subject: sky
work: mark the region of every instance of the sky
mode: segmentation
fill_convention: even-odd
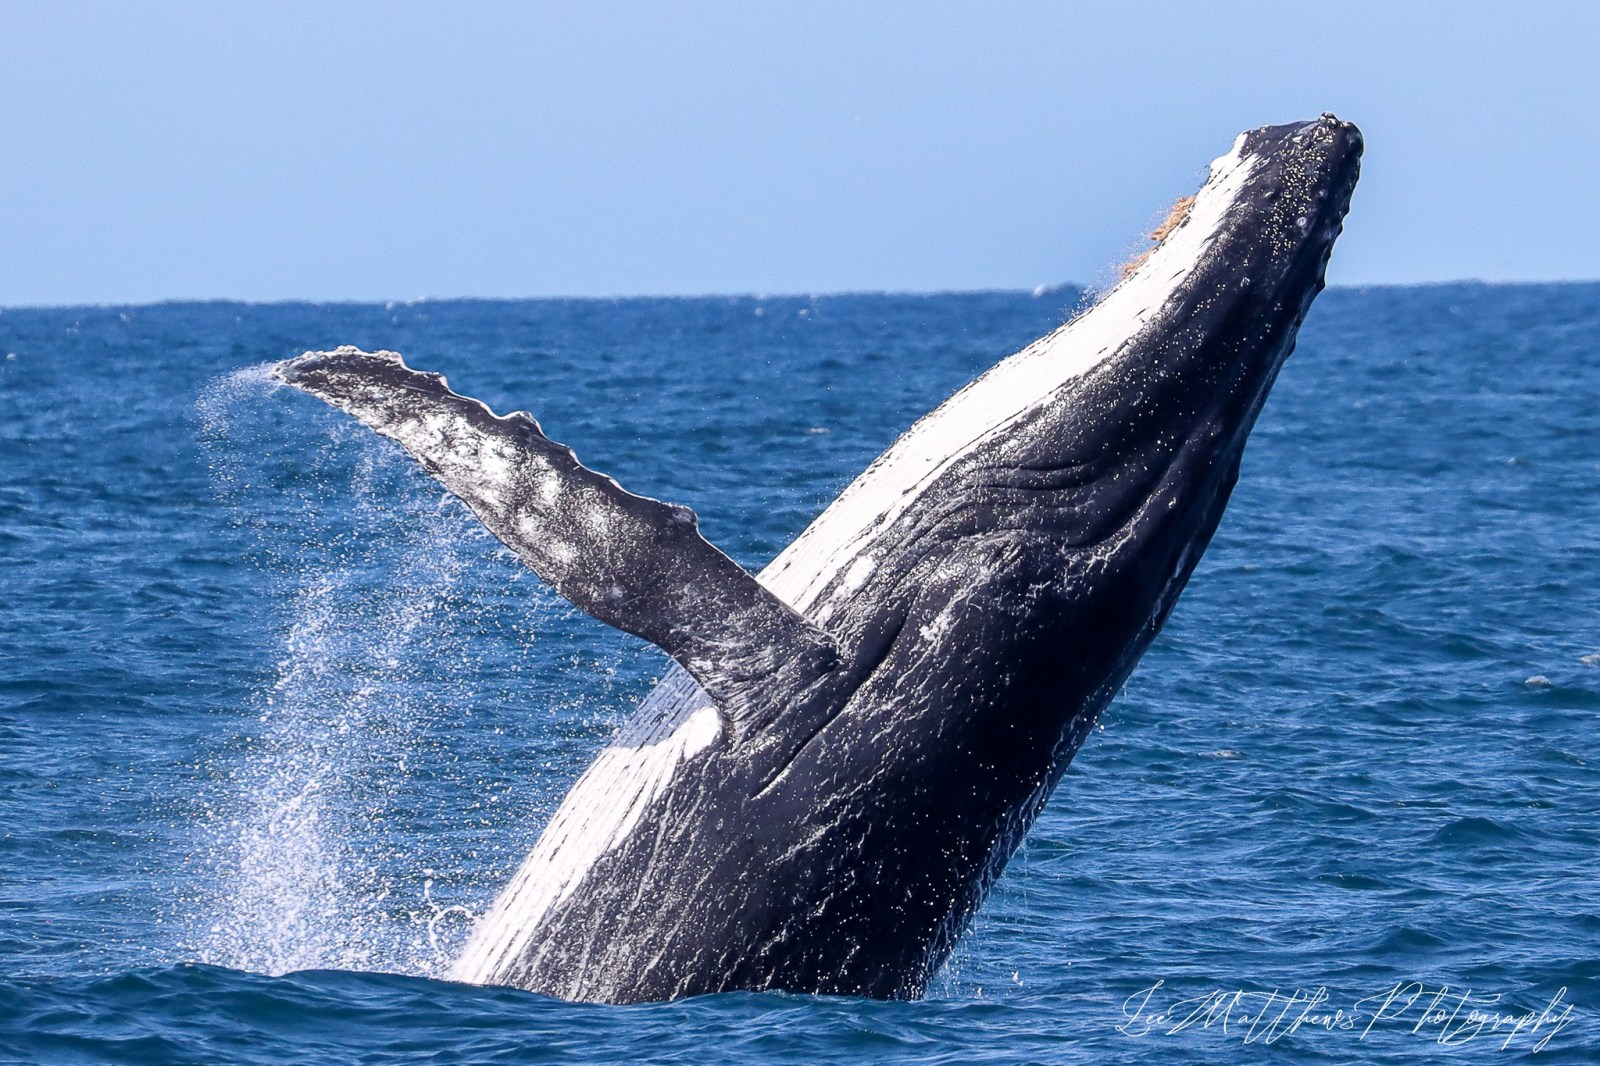
[[[1328,277],[1333,284],[1600,279],[1600,225],[1593,217],[1600,166],[1600,3],[1147,3],[888,2],[460,3],[100,3],[0,1],[0,306],[151,302],[170,299],[328,300],[985,289],[1106,281],[1240,130],[1333,112],[1362,126],[1367,143],[1362,180]]]

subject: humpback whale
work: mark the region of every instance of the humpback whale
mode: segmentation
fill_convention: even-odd
[[[948,955],[1095,722],[1163,624],[1214,532],[1238,476],[1242,449],[1323,277],[1357,177],[1362,140],[1354,125],[1326,116],[1242,133],[1151,251],[1084,312],[975,379],[910,428],[757,576],[702,539],[692,510],[629,492],[547,437],[528,413],[498,414],[389,352],[315,351],[278,365],[274,373],[396,441],[554,589],[590,615],[661,647],[675,664],[561,803],[521,867],[473,931],[450,976],[579,1000],[637,1003],[736,989],[916,998]]]

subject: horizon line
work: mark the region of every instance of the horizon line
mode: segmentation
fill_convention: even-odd
[[[741,292],[589,294],[551,294],[516,296],[422,296],[407,298],[331,298],[290,297],[259,299],[231,297],[173,297],[142,301],[102,301],[0,304],[0,312],[133,309],[189,305],[302,306],[381,306],[391,308],[426,304],[477,303],[589,302],[728,300],[812,300],[868,296],[929,298],[945,296],[1027,295],[1037,299],[1064,293],[1084,294],[1104,291],[1091,284],[1065,282],[1031,287],[991,287],[936,289],[852,289],[776,292],[745,291]],[[1422,289],[1467,286],[1518,288],[1600,285],[1600,278],[1583,278],[1505,281],[1479,278],[1415,282],[1339,283],[1326,286],[1327,292],[1391,289]]]

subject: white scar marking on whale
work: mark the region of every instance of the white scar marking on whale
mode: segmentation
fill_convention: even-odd
[[[787,549],[757,575],[762,584],[801,613],[822,620],[868,579],[876,564],[870,548],[952,463],[1045,404],[1062,387],[1094,369],[1138,334],[1198,267],[1261,159],[1243,155],[1244,134],[1228,154],[1216,160],[1185,221],[1127,278],[1091,309],[995,366],[916,423],[845,490]],[[544,914],[575,890],[594,863],[625,840],[651,803],[667,789],[680,766],[712,745],[721,734],[720,714],[685,672],[674,668],[567,795],[521,868],[476,928],[450,974],[453,980],[488,983],[522,955]],[[825,604],[817,602],[842,569],[846,571]]]

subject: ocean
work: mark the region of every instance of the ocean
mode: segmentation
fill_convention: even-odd
[[[500,411],[525,407],[587,464],[636,491],[694,507],[706,537],[752,569],[762,566],[911,421],[980,372],[1073,313],[1079,292],[312,305],[207,303],[0,310],[0,1061],[72,1063],[511,1061],[1280,1062],[1597,1061],[1600,1026],[1600,284],[1332,289],[1317,301],[1251,440],[1228,515],[1167,626],[1090,738],[928,998],[908,1003],[743,992],[633,1008],[572,1004],[438,977],[563,795],[667,664],[662,654],[567,607],[392,446],[312,399],[267,382],[265,364],[339,343],[396,350]]]

